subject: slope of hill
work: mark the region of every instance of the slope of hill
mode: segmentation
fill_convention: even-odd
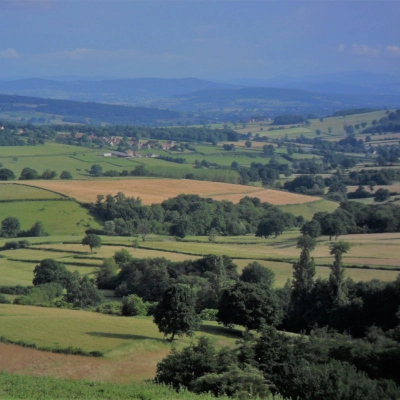
[[[68,122],[95,122],[145,124],[152,123],[162,120],[173,120],[181,116],[178,112],[154,108],[142,107],[135,107],[104,104],[92,102],[81,102],[66,100],[45,99],[41,98],[12,95],[0,94],[0,113],[5,112],[11,113],[16,112],[22,112],[31,115],[38,113],[56,115],[69,118]]]

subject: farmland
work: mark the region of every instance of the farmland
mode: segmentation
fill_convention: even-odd
[[[139,197],[145,205],[160,203],[168,198],[175,197],[180,194],[197,194],[203,197],[210,197],[216,200],[224,200],[236,203],[242,198],[246,196],[259,198],[263,202],[267,202],[276,205],[299,204],[315,202],[319,199],[312,197],[289,193],[257,187],[253,187],[214,182],[207,182],[188,180],[181,180],[159,179],[154,178],[152,179],[131,179],[78,181],[29,181],[29,185],[33,185],[37,187],[60,193],[76,199],[81,202],[95,202],[98,194],[108,195],[109,194],[116,195],[119,191],[130,197]]]
[[[288,155],[285,143],[278,146],[276,140],[286,135],[289,140],[300,136],[314,138],[316,129],[322,130],[321,137],[336,141],[343,137],[343,124],[367,122],[381,118],[386,112],[380,111],[364,115],[315,119],[307,126],[285,127],[268,131],[266,126],[239,128],[239,132],[256,134],[269,139],[262,142],[253,141],[250,149],[244,140],[214,144],[191,143],[191,150],[167,151],[160,148],[142,151],[142,158],[99,157],[100,149],[81,147],[47,141],[42,146],[0,147],[0,160],[2,167],[11,169],[17,177],[26,166],[41,172],[47,169],[55,170],[58,176],[63,170],[71,172],[72,179],[53,179],[13,180],[0,183],[0,221],[11,216],[21,220],[21,230],[27,230],[37,221],[42,222],[47,235],[39,237],[0,238],[0,277],[2,286],[31,286],[34,268],[45,259],[53,259],[64,265],[69,272],[77,271],[81,277],[96,278],[100,266],[123,248],[134,259],[162,258],[174,262],[201,260],[206,255],[228,256],[236,266],[239,274],[251,263],[256,262],[274,273],[273,289],[283,290],[288,280],[293,278],[293,263],[299,259],[298,237],[302,234],[296,225],[274,237],[255,237],[254,233],[225,236],[217,233],[210,241],[210,236],[172,236],[151,232],[141,235],[139,231],[129,236],[101,234],[102,246],[92,251],[81,243],[87,229],[101,232],[105,223],[89,209],[88,204],[96,202],[97,197],[120,194],[140,200],[146,207],[183,194],[193,194],[219,201],[238,203],[245,197],[255,198],[310,221],[315,213],[331,213],[338,208],[340,202],[330,200],[323,195],[313,196],[277,189],[298,175],[290,176],[279,175],[274,184],[257,181],[239,185],[239,169],[231,168],[233,162],[242,168],[250,168],[252,162],[266,164],[272,161],[297,166],[304,160],[321,164],[324,157],[304,152]],[[139,382],[154,377],[157,363],[170,352],[171,346],[163,337],[150,317],[126,317],[105,315],[91,311],[38,307],[23,305],[0,304],[1,323],[0,338],[55,351],[76,347],[86,352],[97,351],[104,355],[100,359],[52,353],[0,343],[0,369],[10,373],[117,383]],[[393,282],[400,272],[400,258],[398,252],[400,232],[341,235],[337,239],[319,235],[312,253],[316,266],[315,279],[327,280],[330,276],[333,257],[330,253],[332,244],[344,241],[352,246],[344,255],[345,277],[357,282],[381,281]],[[230,331],[213,321],[204,321],[193,339],[181,338],[174,344],[179,350],[204,334],[219,348],[224,345],[233,346],[241,334],[242,327]],[[103,170],[129,171],[143,165],[149,176],[94,177],[89,171],[93,164],[99,164]],[[144,156],[153,153],[157,155],[186,158],[182,164]],[[30,245],[23,248],[6,248],[6,243],[27,239]],[[398,182],[387,185],[375,185],[373,189],[386,188],[393,192],[400,191]],[[107,302],[122,300],[111,290],[104,290]],[[265,144],[273,144],[274,156],[263,155]],[[353,169],[361,169],[366,162],[373,164],[374,156],[370,155]],[[332,176],[337,172],[333,169],[324,171],[324,179]],[[234,151],[224,151],[223,144],[235,145]],[[361,200],[366,204],[374,204],[373,197]],[[5,298],[12,301],[18,295],[4,294]],[[350,155],[355,161],[361,158],[357,152]],[[357,186],[348,186],[347,191],[355,191]],[[189,171],[192,179],[183,179]],[[357,132],[357,138],[366,138]]]

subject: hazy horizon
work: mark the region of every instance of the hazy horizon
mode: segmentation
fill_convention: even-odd
[[[293,77],[356,70],[385,74],[397,75],[400,68],[400,26],[398,22],[400,3],[396,1],[251,1],[194,0],[158,1],[14,0],[0,0],[0,11],[3,18],[0,27],[0,78],[5,79],[28,77],[48,77],[67,76],[117,78],[179,78],[188,77],[216,81],[225,81],[233,79],[269,79],[284,75]]]

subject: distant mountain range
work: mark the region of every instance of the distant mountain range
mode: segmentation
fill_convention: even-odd
[[[237,88],[237,85],[207,81],[194,78],[174,79],[149,78],[133,79],[120,79],[93,81],[86,80],[66,81],[58,81],[54,80],[31,78],[33,79],[23,79],[8,81],[0,81],[0,93],[39,97],[64,99],[71,100],[134,104],[156,99],[178,95],[186,94],[200,90],[211,90],[231,88]]]
[[[221,122],[231,120],[245,120],[254,115],[273,117],[283,114],[295,114],[323,116],[330,115],[335,111],[348,108],[400,108],[400,78],[394,76],[353,71],[339,74],[317,75],[298,78],[282,77],[266,80],[243,79],[226,82],[214,82],[194,78],[172,79],[151,78],[135,79],[77,80],[22,79],[7,81],[0,81],[0,93],[48,99],[44,103],[41,99],[32,100],[40,105],[35,111],[41,112],[96,119],[103,114],[108,121],[125,123],[137,121],[143,123],[153,123],[157,121],[182,118],[186,121]],[[106,109],[104,103],[114,105],[114,109]],[[90,106],[76,104],[77,101],[90,103]],[[71,101],[63,104],[64,99]],[[103,103],[95,107],[94,103]],[[58,99],[54,103],[50,99]],[[23,103],[21,98],[17,103]]]
[[[267,80],[239,79],[227,81],[226,83],[250,87],[278,87],[283,88],[298,89],[315,92],[324,93],[359,94],[384,94],[391,95],[395,94],[400,95],[400,75],[396,76],[385,74],[380,74],[361,71],[349,71],[333,74],[326,74],[297,77],[280,76]]]

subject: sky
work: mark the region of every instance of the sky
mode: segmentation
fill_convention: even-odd
[[[336,1],[320,0],[316,1],[166,0],[0,0],[0,79],[40,77],[47,78],[71,76],[91,78],[142,78],[146,77],[169,78],[193,77],[212,80],[249,79],[267,79],[284,75],[296,77],[305,75],[334,73],[346,71],[363,71],[396,75],[400,76],[400,1]]]

